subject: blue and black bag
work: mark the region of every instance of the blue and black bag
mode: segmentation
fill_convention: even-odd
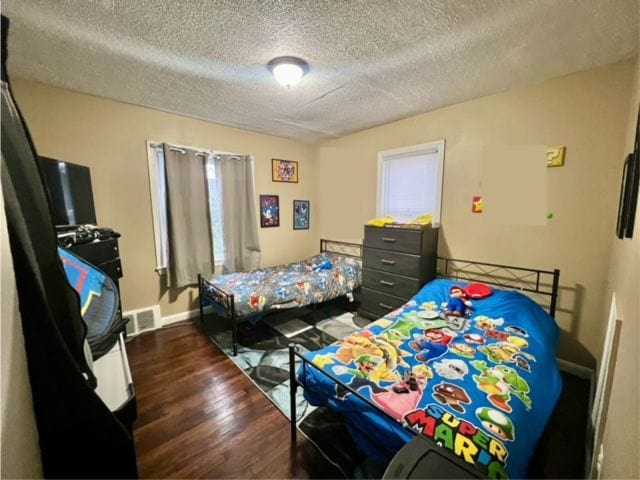
[[[117,288],[112,279],[96,267],[65,249],[59,247],[58,252],[64,267],[65,273],[71,285],[78,294],[80,298],[81,315],[87,327],[87,340],[91,349],[92,355],[95,360],[108,352],[118,340],[119,333],[124,330],[127,320],[122,318],[119,309],[119,296]]]

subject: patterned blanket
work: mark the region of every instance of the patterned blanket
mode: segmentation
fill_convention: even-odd
[[[388,462],[402,445],[414,436],[405,427],[430,438],[491,478],[524,477],[529,459],[561,392],[561,380],[555,357],[559,330],[555,322],[541,307],[519,292],[499,290],[484,300],[474,300],[469,314],[461,316],[446,315],[444,311],[454,285],[465,285],[448,280],[435,280],[424,287],[410,302],[360,331],[323,349],[304,355],[315,365],[333,374],[388,413],[395,421],[383,416],[371,406],[312,367],[304,367],[299,373],[307,400],[314,405],[326,405],[344,415],[354,439],[366,453],[381,463]]]
[[[253,315],[270,310],[300,307],[329,300],[350,293],[361,284],[362,277],[360,259],[331,253],[323,253],[301,261],[252,271],[227,274],[211,278],[209,282],[227,292],[234,294],[235,311],[238,316]]]

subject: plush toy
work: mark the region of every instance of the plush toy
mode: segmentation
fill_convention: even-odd
[[[332,269],[333,265],[331,261],[329,260],[324,260],[319,263],[315,263],[307,266],[307,268],[313,271],[328,270]]]
[[[473,283],[468,285],[465,292],[469,298],[476,299],[483,299],[493,294],[492,288],[485,284],[479,283]]]
[[[450,298],[447,303],[446,308],[446,312],[448,315],[461,316],[465,316],[470,312],[470,308],[472,304],[463,288],[458,286],[453,286],[450,290]]]

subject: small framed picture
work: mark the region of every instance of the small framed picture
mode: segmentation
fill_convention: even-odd
[[[280,223],[279,200],[279,196],[275,195],[260,195],[260,222],[262,228],[275,227],[279,227]]]
[[[309,229],[310,221],[310,201],[306,200],[293,200],[293,230],[305,230]]]
[[[624,163],[619,202],[616,232],[619,239],[628,238],[632,238],[633,236],[639,186],[640,182],[640,155],[636,152],[633,154],[629,154]]]
[[[272,159],[272,181],[277,182],[298,183],[298,161],[293,161],[276,159]]]

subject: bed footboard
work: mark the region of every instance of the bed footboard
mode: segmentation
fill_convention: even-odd
[[[214,313],[225,318],[230,319],[232,326],[233,356],[237,356],[237,324],[238,319],[235,312],[235,301],[233,293],[229,293],[203,278],[201,274],[198,274],[199,306],[199,312],[201,325],[204,325],[204,312],[205,302],[209,302],[213,305]]]
[[[297,436],[296,422],[297,424],[296,400],[297,388],[300,387],[304,389],[306,386],[304,382],[299,380],[296,374],[295,367],[296,357],[302,362],[302,368],[304,373],[308,365],[332,380],[342,388],[366,403],[393,422],[403,424],[390,415],[371,400],[350,386],[340,380],[337,376],[318,367],[306,358],[300,353],[296,344],[289,344],[290,391],[291,423],[291,435],[292,443],[295,444]],[[406,429],[415,435],[416,431]]]
[[[405,430],[417,436],[418,432],[392,416],[369,398],[351,387],[332,374],[317,366],[307,359],[299,351],[297,345],[293,344],[289,344],[289,362],[290,394],[290,422],[291,444],[294,449],[297,444],[297,404],[296,397],[298,387],[303,388],[307,388],[304,382],[299,379],[296,373],[296,358],[300,360],[303,373],[302,377],[305,377],[304,373],[307,368],[313,368],[329,378],[346,391],[356,396],[370,406],[381,415],[392,422],[402,425]],[[463,478],[482,478],[475,472],[471,475],[469,466],[462,458],[448,453],[432,440],[426,437],[420,437],[424,441],[426,445],[431,445],[433,451],[439,455],[447,458],[449,462],[455,465],[468,475]],[[431,478],[442,478],[443,475],[436,473]],[[449,469],[441,473],[446,474]]]

